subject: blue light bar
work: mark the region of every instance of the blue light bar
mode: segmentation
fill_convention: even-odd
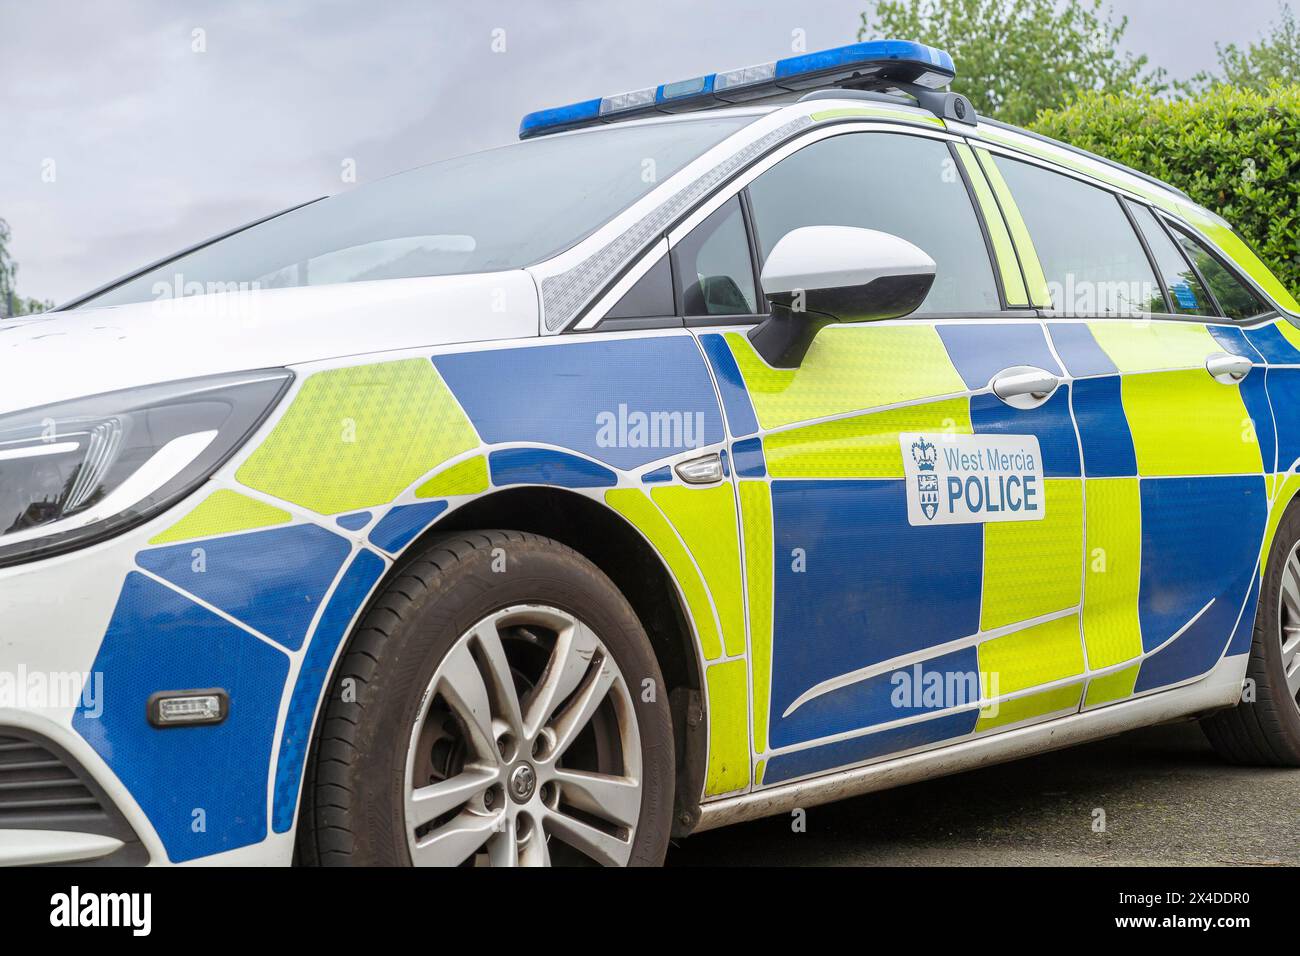
[[[948,86],[956,72],[949,54],[913,41],[873,40],[679,81],[645,89],[526,114],[520,126],[520,139],[639,116],[705,109],[816,87],[887,88],[894,82],[935,90]]]
[[[873,70],[877,72],[899,64],[915,64],[925,67],[925,72],[933,72],[944,80],[939,86],[946,86],[956,74],[953,62],[948,53],[910,41],[880,40],[865,42],[784,59],[776,63],[776,81],[787,88],[800,89],[823,84],[828,78],[832,79],[846,72]]]

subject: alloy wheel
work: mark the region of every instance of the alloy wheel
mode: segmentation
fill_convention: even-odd
[[[506,608],[486,617],[461,636],[442,660],[424,694],[406,759],[405,820],[410,857],[415,865],[549,865],[560,862],[625,866],[631,855],[642,797],[642,761],[634,705],[626,683],[610,652],[589,627],[569,613],[553,607],[530,605]]]
[[[1282,571],[1278,615],[1282,664],[1288,694],[1300,704],[1300,542],[1289,553]]]

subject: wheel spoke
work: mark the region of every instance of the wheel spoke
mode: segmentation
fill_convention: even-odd
[[[631,851],[631,843],[620,839],[590,825],[562,813],[552,811],[546,817],[546,830],[565,843],[604,866],[626,866]]]
[[[533,867],[551,867],[551,862],[546,835],[539,826],[520,850],[519,860],[520,866]]]
[[[483,654],[488,670],[489,692],[495,706],[492,712],[506,721],[513,733],[521,736],[523,725],[520,703],[512,672],[498,631],[491,621],[480,624],[473,633],[473,639]]]
[[[557,769],[554,779],[562,786],[566,802],[585,812],[625,827],[632,827],[640,816],[641,790],[638,782],[630,778],[575,770]]]
[[[496,769],[469,767],[460,773],[443,781],[415,789],[408,798],[408,825],[414,829],[422,826],[460,806],[480,794],[498,778]]]
[[[1282,627],[1282,658],[1284,667],[1290,667],[1300,651],[1300,622],[1297,625]]]
[[[415,843],[412,860],[419,866],[458,866],[482,847],[492,836],[503,828],[505,815],[502,811],[490,816],[464,812]]]
[[[587,672],[599,647],[599,641],[587,626],[578,621],[558,634],[555,648],[528,706],[525,722],[525,737],[533,739],[540,728],[549,721],[554,712],[579,685]]]
[[[568,705],[554,720],[552,727],[555,737],[554,745],[548,757],[553,761],[558,760],[591,719],[616,679],[616,672],[610,661],[602,656],[598,667],[594,668]]]
[[[1284,669],[1289,695],[1294,698],[1300,693],[1300,658],[1298,658],[1284,664]]]
[[[489,862],[492,867],[516,867],[520,865],[520,856],[517,841],[516,821],[508,815],[502,822],[500,830],[492,835],[488,842],[488,854]]]
[[[1290,623],[1300,624],[1300,555],[1293,552],[1288,558],[1282,574],[1281,583],[1283,609],[1290,614]]]
[[[491,721],[492,717],[490,700],[486,684],[477,664],[466,643],[459,643],[448,655],[442,664],[439,691],[465,725],[471,738],[469,742],[475,752],[483,759],[496,761],[498,755]]]

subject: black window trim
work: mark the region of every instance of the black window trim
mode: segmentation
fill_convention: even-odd
[[[1231,277],[1253,293],[1259,302],[1265,306],[1265,311],[1238,320],[1226,315],[1201,271],[1184,251],[1184,255],[1201,281],[1207,292],[1215,302],[1219,318],[1235,325],[1257,324],[1272,317],[1282,314],[1270,298],[1251,280],[1221,255],[1212,243],[1201,237],[1190,227],[1176,220],[1170,221],[1170,217],[1163,215],[1157,209],[1157,217],[1171,234],[1176,246],[1183,252],[1182,245],[1177,240],[1176,232],[1181,232],[1204,249]]]
[[[1213,306],[1215,317],[1229,319],[1218,298],[1213,291],[1202,272],[1178,241],[1164,218],[1152,206],[1145,206],[1157,222],[1198,281]]]
[[[762,254],[759,248],[749,187],[747,184],[739,192],[743,223],[749,248],[752,275],[756,298],[756,305],[760,307],[757,314],[766,315],[770,314],[770,309],[764,308],[767,301],[762,286],[761,276],[762,268]]]
[[[1125,217],[1143,249],[1156,284],[1160,291],[1162,300],[1166,307],[1164,314],[1173,315],[1187,315],[1176,311],[1154,252],[1126,197],[1112,193],[1123,210]]]

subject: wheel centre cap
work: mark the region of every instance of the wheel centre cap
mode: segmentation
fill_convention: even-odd
[[[516,802],[523,803],[531,799],[535,789],[537,780],[535,771],[532,766],[526,763],[521,763],[512,770],[508,779],[508,789],[511,796]]]

